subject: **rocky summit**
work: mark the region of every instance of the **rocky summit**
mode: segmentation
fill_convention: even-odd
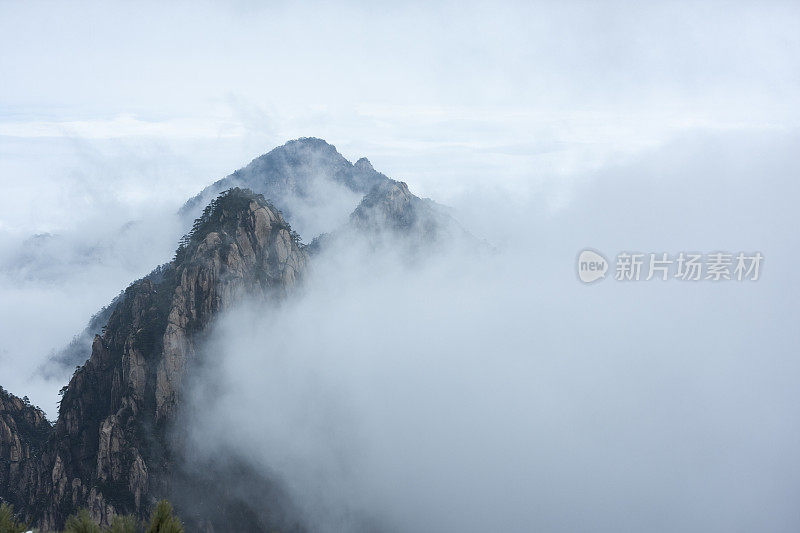
[[[291,222],[294,212],[305,207],[317,207],[325,201],[332,189],[346,191],[362,197],[376,185],[389,180],[387,176],[375,171],[367,159],[363,158],[352,164],[340,154],[334,146],[321,139],[308,137],[290,141],[255,159],[246,166],[217,181],[186,202],[180,212],[193,218],[216,194],[233,187],[243,187],[262,194],[280,207],[287,219]]]

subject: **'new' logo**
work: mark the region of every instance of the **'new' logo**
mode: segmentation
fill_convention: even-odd
[[[608,268],[608,262],[603,256],[596,252],[591,250],[583,250],[578,257],[578,276],[581,281],[585,283],[590,283],[604,278]]]

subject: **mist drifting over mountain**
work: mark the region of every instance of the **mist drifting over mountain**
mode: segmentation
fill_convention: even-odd
[[[668,5],[515,3],[374,6],[358,3],[298,5],[239,2],[230,5],[6,4],[0,10],[0,70],[10,73],[0,90],[0,422],[0,501],[41,531],[58,531],[82,508],[104,528],[124,514],[146,523],[161,498],[171,501],[186,531],[443,532],[796,531],[800,523],[800,418],[797,250],[798,147],[799,8],[787,3],[677,3]],[[731,280],[678,280],[678,255],[731,253]],[[584,284],[576,272],[583,249],[608,262],[606,276]],[[763,257],[757,280],[737,280],[733,269],[737,253]],[[624,254],[643,254],[641,279],[616,279]],[[647,279],[650,253],[674,259],[667,280]]]
[[[214,360],[195,380],[193,397],[202,414],[192,426],[192,443],[199,455],[232,454],[284,481],[314,530],[467,531],[589,530],[724,531],[734,527],[781,529],[794,522],[791,451],[800,437],[793,419],[796,332],[791,273],[780,266],[793,264],[781,243],[789,238],[791,181],[780,177],[755,179],[769,173],[747,152],[747,138],[694,139],[691,147],[678,145],[644,158],[575,200],[581,209],[552,216],[532,210],[491,221],[510,243],[486,256],[455,247],[409,266],[392,242],[380,253],[361,241],[342,243],[317,259],[313,275],[300,297],[276,310],[253,304],[232,311],[219,321],[208,349]],[[705,249],[716,243],[747,248],[760,241],[773,256],[769,277],[751,285],[689,285],[673,280],[585,287],[576,280],[572,263],[585,238],[602,249],[670,249],[688,241],[690,248]],[[676,179],[669,189],[695,190],[694,209],[671,194],[655,195],[637,185],[640,175],[657,171]],[[791,167],[790,139],[771,138],[770,159]],[[709,191],[694,186],[699,175],[726,175]],[[732,237],[729,227],[745,218],[759,224]],[[783,192],[752,203],[753,186]],[[710,151],[726,150],[726,159],[707,160]],[[674,205],[685,206],[678,219]]]

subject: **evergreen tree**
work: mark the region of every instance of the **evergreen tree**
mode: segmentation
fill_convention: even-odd
[[[112,521],[110,528],[108,529],[108,533],[137,533],[139,530],[139,526],[137,521],[134,517],[129,515],[124,516],[116,515]]]
[[[66,522],[64,533],[102,533],[101,528],[92,519],[87,509],[81,509],[78,513],[69,517]]]
[[[23,533],[27,530],[27,526],[17,521],[13,512],[13,506],[5,503],[0,504],[0,533]]]
[[[171,504],[167,500],[163,500],[158,503],[156,510],[153,513],[147,533],[184,533],[184,529],[179,519],[173,515],[173,509]]]

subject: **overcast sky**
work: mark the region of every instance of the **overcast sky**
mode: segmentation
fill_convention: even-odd
[[[379,169],[441,199],[469,181],[490,181],[508,186],[537,186],[668,141],[688,129],[793,128],[800,117],[795,99],[800,83],[800,11],[794,2],[580,3],[556,2],[344,3],[244,2],[60,3],[0,2],[0,171],[6,182],[14,181],[15,194],[2,197],[0,227],[10,231],[45,230],[65,224],[43,213],[31,218],[26,202],[38,186],[66,187],[67,174],[84,181],[52,199],[76,201],[99,192],[127,204],[182,200],[203,185],[290,138],[319,135],[335,145],[351,160],[367,154]]]

